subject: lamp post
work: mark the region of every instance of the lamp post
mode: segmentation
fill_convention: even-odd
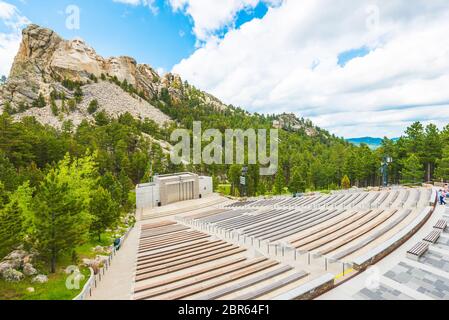
[[[246,189],[247,181],[246,177],[248,169],[247,167],[243,167],[242,170],[240,179],[241,191],[241,196],[246,197]]]
[[[381,165],[382,183],[384,187],[387,187],[388,185],[388,168],[389,164],[393,161],[391,157],[389,156],[384,156],[382,161]]]

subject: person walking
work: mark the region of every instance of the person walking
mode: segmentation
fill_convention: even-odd
[[[446,205],[445,198],[446,194],[444,193],[442,189],[440,189],[438,193],[440,205]]]

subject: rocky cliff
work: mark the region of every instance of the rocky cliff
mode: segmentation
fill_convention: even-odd
[[[62,117],[55,110],[63,107],[64,102],[55,101],[55,95],[66,102],[74,97],[73,87],[79,87],[83,98],[78,97],[77,104],[65,118],[78,123],[84,118],[93,115],[87,110],[89,103],[93,100],[98,100],[99,110],[104,110],[114,116],[125,112],[129,112],[137,117],[143,118],[148,117],[160,124],[170,120],[166,115],[151,105],[163,92],[169,94],[172,99],[182,99],[188,92],[188,88],[179,76],[168,73],[161,77],[153,68],[146,64],[138,64],[135,59],[126,56],[105,58],[99,55],[81,39],[65,40],[51,30],[32,24],[23,30],[23,36],[21,45],[12,67],[7,83],[0,88],[0,109],[13,110],[16,118],[20,118],[26,115],[36,116],[39,121],[56,126],[61,124]],[[219,100],[210,95],[203,93],[203,102],[216,108],[227,108]]]

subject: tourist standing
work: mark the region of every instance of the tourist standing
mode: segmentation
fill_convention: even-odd
[[[441,188],[438,193],[438,194],[440,205],[446,205],[446,203],[444,199],[446,195]]]

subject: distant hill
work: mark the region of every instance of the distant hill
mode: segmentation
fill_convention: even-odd
[[[380,147],[383,139],[382,138],[368,137],[360,137],[362,138],[357,138],[347,139],[347,141],[353,144],[358,146],[362,144],[366,144],[367,145],[372,149],[376,149]],[[396,141],[398,140],[398,138],[394,138],[391,140]]]

